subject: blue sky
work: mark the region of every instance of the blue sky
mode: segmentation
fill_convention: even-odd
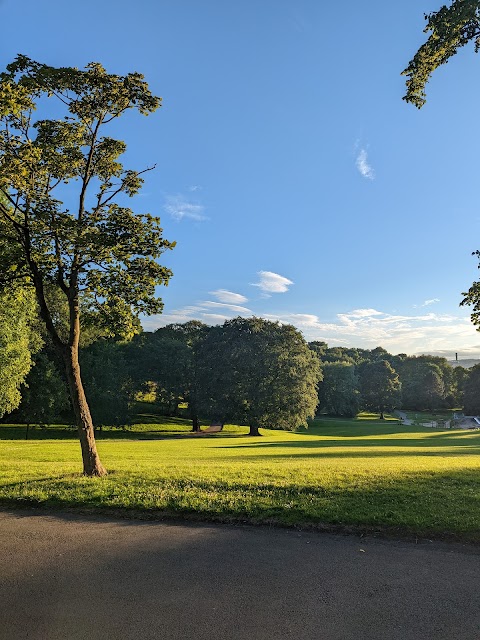
[[[149,118],[129,115],[114,132],[129,144],[124,164],[139,169],[157,163],[133,208],[161,215],[165,236],[179,245],[163,259],[175,274],[168,288],[163,289],[164,315],[144,320],[145,329],[195,318],[212,324],[237,315],[254,315],[294,323],[309,340],[325,340],[332,346],[384,347],[393,352],[480,356],[480,336],[470,323],[468,309],[458,307],[462,294],[478,276],[477,261],[470,253],[480,247],[478,193],[477,123],[479,58],[470,47],[437,72],[428,86],[428,104],[420,111],[402,101],[405,80],[399,75],[423,40],[423,13],[439,8],[441,2],[406,0],[400,3],[346,1],[340,5],[316,0],[245,0],[241,3],[210,0],[65,1],[0,0],[0,16],[4,25],[0,54],[2,68],[19,52],[52,65],[81,67],[98,60],[111,72],[141,71],[164,106]]]

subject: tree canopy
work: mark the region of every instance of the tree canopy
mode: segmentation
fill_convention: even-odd
[[[464,387],[464,411],[466,415],[480,415],[480,365],[475,365],[470,371]]]
[[[454,0],[449,6],[444,5],[437,11],[424,15],[427,22],[424,32],[430,34],[427,40],[418,50],[402,74],[407,76],[406,84],[407,92],[403,99],[420,109],[426,101],[425,87],[433,72],[440,66],[447,63],[458,51],[462,47],[473,41],[475,52],[480,50],[480,0]]]
[[[401,396],[401,384],[398,375],[387,360],[380,360],[371,363],[367,362],[359,366],[360,388],[363,406],[368,409],[380,413],[380,419],[384,419],[384,413],[400,405]]]
[[[124,76],[110,74],[98,63],[91,63],[84,69],[51,67],[20,55],[0,75],[0,191],[10,206],[0,208],[0,235],[5,249],[0,252],[0,286],[19,280],[34,287],[41,317],[54,345],[63,358],[80,438],[85,474],[102,476],[105,472],[96,452],[92,423],[81,380],[78,355],[81,326],[80,317],[92,312],[108,326],[131,324],[133,331],[135,315],[161,312],[163,304],[156,294],[156,286],[168,283],[172,272],[159,264],[158,258],[175,244],[163,239],[159,219],[149,214],[139,215],[124,205],[126,197],[134,196],[142,186],[144,170],[125,169],[119,159],[126,149],[125,143],[104,133],[105,127],[132,108],[147,116],[160,106],[160,99],[151,93],[141,74],[132,72]],[[48,288],[55,288],[63,294],[68,306],[68,330],[65,337],[58,326],[48,298]],[[40,114],[53,113],[53,118],[33,118],[38,106]]]
[[[259,435],[258,428],[263,427],[291,430],[306,424],[307,418],[313,417],[318,400],[317,393],[318,382],[321,377],[319,360],[315,353],[311,351],[299,331],[290,325],[284,325],[259,318],[238,318],[226,322],[220,327],[213,327],[199,348],[199,404],[207,416],[223,421],[234,419],[250,425],[250,435]]]
[[[341,361],[336,362],[327,362],[322,367],[323,379],[319,386],[319,410],[323,410],[332,415],[337,416],[354,417],[358,412],[360,403],[359,382],[354,365]]]

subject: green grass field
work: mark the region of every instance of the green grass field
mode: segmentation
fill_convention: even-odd
[[[264,430],[261,438],[246,437],[247,428],[229,426],[221,433],[209,436],[191,436],[187,421],[143,416],[129,431],[107,430],[98,437],[98,449],[110,475],[99,480],[80,476],[80,449],[73,430],[59,427],[31,432],[25,442],[25,426],[0,425],[0,502],[4,505],[37,505],[121,510],[137,517],[158,517],[163,514],[229,522],[274,523],[284,525],[332,525],[419,536],[452,538],[480,542],[480,432],[442,431],[371,420],[369,415],[357,420],[322,419],[313,422],[308,431],[297,433]]]

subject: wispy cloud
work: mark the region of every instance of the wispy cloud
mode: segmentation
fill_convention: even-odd
[[[356,159],[356,166],[361,175],[365,178],[372,180],[375,178],[375,173],[368,161],[368,156],[367,152],[365,148],[361,148],[358,152]]]
[[[436,303],[440,302],[440,299],[436,298],[432,298],[434,299],[429,299],[424,301],[422,304],[418,305],[413,305],[413,308],[426,307]]]
[[[363,318],[381,315],[383,313],[374,309],[369,308],[367,309],[357,309],[348,313],[348,317],[353,318]]]
[[[268,294],[273,293],[282,293],[287,292],[290,285],[294,284],[292,281],[285,277],[273,272],[265,271],[261,271],[257,274],[259,277],[259,282],[255,283],[251,283],[251,285],[260,288],[260,290]]]
[[[214,308],[218,309],[223,308],[223,309],[231,311],[235,313],[246,314],[244,313],[250,314],[252,313],[250,309],[242,306],[225,303],[210,301],[206,301],[202,302],[199,302],[198,305],[203,308]]]
[[[180,221],[185,218],[197,221],[203,221],[208,219],[208,217],[204,215],[205,207],[198,203],[194,203],[184,196],[180,194],[168,195],[166,198],[166,202],[163,209],[176,220]]]
[[[217,289],[219,290],[208,292],[216,298],[221,302],[231,304],[242,304],[248,301],[248,298],[241,294],[233,292],[223,289]]]

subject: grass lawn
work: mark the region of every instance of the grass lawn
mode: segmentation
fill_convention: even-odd
[[[124,510],[136,516],[157,517],[161,514],[194,516],[206,520],[275,523],[285,525],[338,525],[432,537],[453,537],[480,543],[480,433],[401,426],[396,422],[373,421],[368,415],[356,420],[322,419],[313,422],[308,430],[297,433],[263,430],[260,438],[245,436],[247,428],[228,426],[219,434],[200,437],[189,434],[190,425],[185,420],[143,417],[129,431],[107,430],[98,439],[98,448],[109,475],[98,480],[80,476],[80,449],[73,430],[60,427],[30,432],[31,439],[25,441],[25,427],[0,425],[0,503],[4,505],[20,504]]]

